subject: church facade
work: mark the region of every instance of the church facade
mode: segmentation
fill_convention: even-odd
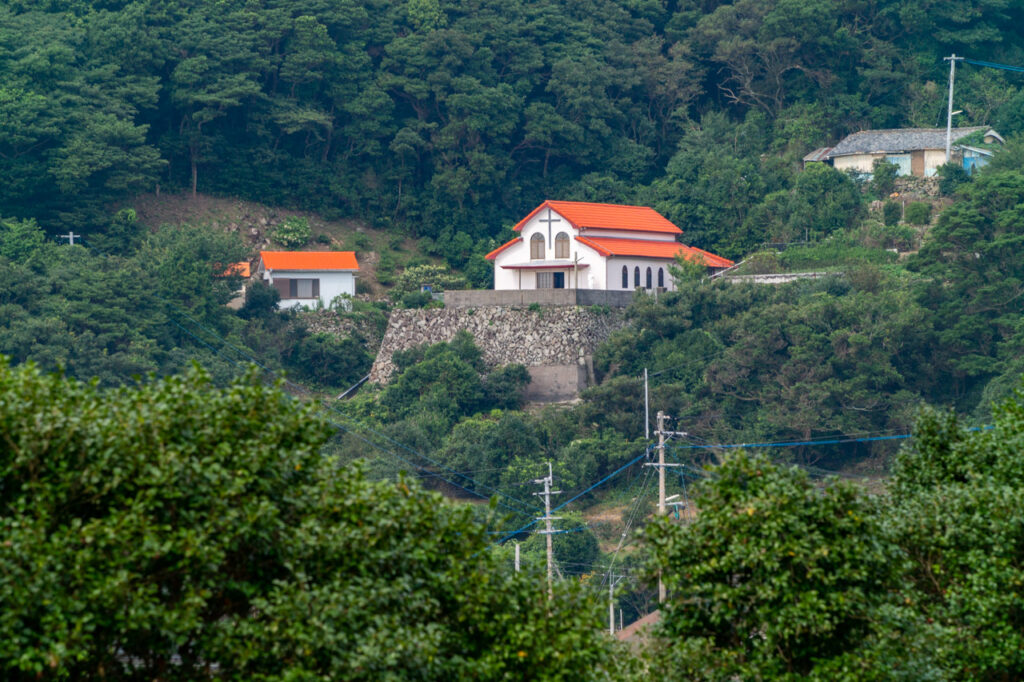
[[[706,266],[712,272],[732,266],[733,261],[676,241],[683,231],[650,207],[547,200],[536,208],[513,228],[520,235],[487,254],[486,258],[494,262],[494,290],[567,289],[634,290],[638,288],[675,290],[669,268],[677,257]]]

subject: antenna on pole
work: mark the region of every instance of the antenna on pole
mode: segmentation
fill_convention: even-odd
[[[552,521],[562,517],[551,517],[550,495],[562,493],[559,491],[552,491],[551,486],[553,482],[553,472],[551,462],[548,462],[549,474],[545,477],[532,482],[544,485],[544,491],[532,493],[544,498],[545,508],[545,515],[536,520],[545,521],[545,530],[537,532],[546,536],[547,570],[548,595],[550,601],[553,597],[553,553],[552,536],[555,532],[552,527]]]
[[[964,57],[959,57],[954,53],[949,57],[944,57],[943,60],[950,62],[949,88],[948,99],[946,140],[945,151],[945,162],[949,163],[951,159],[951,136],[953,108],[953,100],[955,73],[955,66],[956,62],[964,59]]]

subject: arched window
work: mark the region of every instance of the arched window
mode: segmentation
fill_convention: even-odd
[[[634,287],[637,288],[640,286],[640,271],[639,267],[634,267]]]
[[[646,283],[645,281],[646,287],[644,287],[648,290],[652,288],[652,270],[649,266],[646,270]]]
[[[657,283],[659,288],[665,288],[664,277],[664,269],[659,267],[657,279]]]
[[[530,242],[530,256],[531,260],[543,260],[545,256],[545,243],[543,235],[540,233],[534,233]]]
[[[627,266],[623,265],[622,270],[622,289],[629,289],[628,270]]]
[[[564,232],[560,232],[555,238],[555,258],[570,258],[569,249],[569,236]]]

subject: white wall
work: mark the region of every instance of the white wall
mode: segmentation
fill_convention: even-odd
[[[945,163],[945,149],[941,150],[925,150],[924,159],[924,173],[925,177],[930,177],[935,175],[938,167]]]
[[[606,271],[607,275],[608,289],[612,290],[634,290],[634,268],[640,267],[640,288],[646,288],[646,270],[649,266],[652,271],[652,289],[658,286],[657,272],[660,267],[664,270],[665,282],[665,287],[671,291],[675,290],[675,286],[669,271],[669,265],[674,264],[675,260],[667,260],[640,258],[613,257],[608,259]],[[628,270],[628,286],[623,289],[621,278],[622,268],[625,264]]]
[[[299,279],[320,279],[320,299],[324,307],[328,307],[335,297],[344,294],[355,296],[355,273],[351,271],[293,271],[277,270],[264,273],[264,278],[269,284],[276,278]],[[280,309],[300,307],[315,307],[316,301],[308,299],[282,299],[279,304]]]
[[[585,237],[602,238],[612,238],[641,239],[647,241],[665,241],[670,242],[675,240],[677,234],[671,233],[645,233],[639,236],[636,231],[616,230],[608,230],[591,228],[587,228],[581,235]]]

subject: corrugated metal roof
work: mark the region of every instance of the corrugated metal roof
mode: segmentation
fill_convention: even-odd
[[[819,162],[828,158],[828,154],[832,151],[833,147],[821,147],[803,157],[803,162]]]
[[[946,128],[934,128],[932,129],[892,129],[859,131],[844,138],[828,153],[827,158],[854,154],[875,153],[896,153],[930,149],[944,149],[946,142]],[[983,125],[974,127],[954,128],[950,134],[953,142],[974,132],[989,129]]]
[[[544,202],[518,223],[514,228],[517,232],[532,218],[543,209],[550,208],[571,222],[577,229],[585,228],[679,234],[683,231],[650,207],[582,202],[548,200]]]
[[[260,257],[264,268],[272,270],[320,271],[343,270],[360,270],[354,251],[317,251],[299,252],[277,251],[260,251]]]
[[[664,259],[672,259],[679,255],[689,261],[697,261],[702,262],[709,267],[730,267],[734,262],[703,250],[674,242],[612,238],[588,237],[576,237],[577,241],[593,248],[605,256],[623,256]]]

